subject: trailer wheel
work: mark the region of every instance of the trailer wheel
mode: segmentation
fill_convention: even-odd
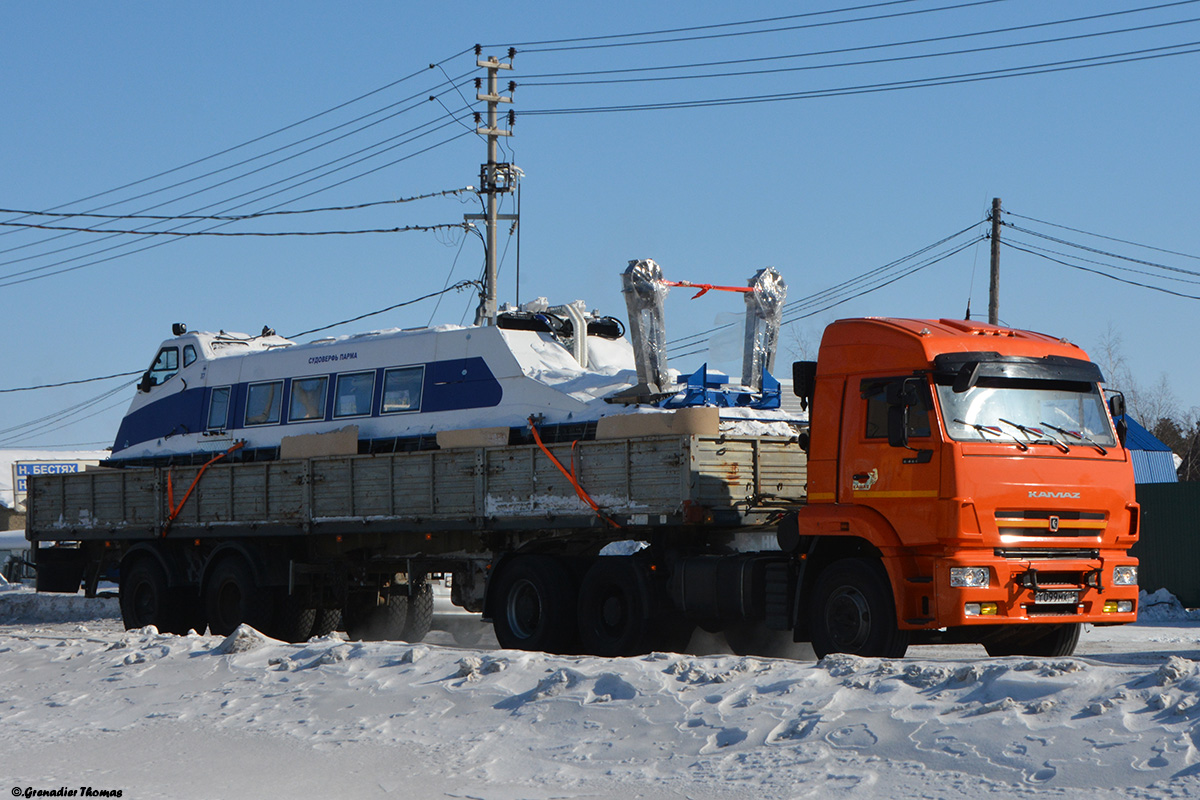
[[[433,597],[432,588],[428,582],[422,580],[418,587],[407,599],[408,603],[406,620],[403,629],[403,641],[414,643],[422,641],[429,632],[432,626],[433,608]]]
[[[648,604],[649,581],[639,560],[621,556],[605,556],[597,558],[584,577],[579,597],[579,629],[585,652],[601,656],[625,656],[642,654],[649,649],[651,636],[653,632]]]
[[[348,607],[347,612],[346,632],[349,639],[365,641],[396,641],[403,640],[409,613],[409,598],[402,594],[388,594],[385,602],[380,602],[378,595],[374,595],[375,605]]]
[[[315,608],[305,608],[294,595],[288,595],[285,589],[280,589],[275,601],[275,613],[268,634],[272,637],[283,641],[297,643],[307,641],[312,634],[317,612]]]
[[[214,635],[230,635],[240,624],[247,624],[262,632],[269,629],[273,615],[273,599],[270,590],[259,586],[249,565],[239,556],[227,556],[216,564],[208,580],[205,591],[205,602],[209,626]]]
[[[119,603],[125,628],[129,630],[153,625],[163,632],[179,633],[177,616],[165,571],[153,557],[144,556],[137,558],[122,574],[119,592]]]
[[[847,653],[869,657],[902,658],[907,650],[911,634],[899,629],[890,584],[881,563],[863,559],[844,559],[835,562],[821,572],[815,585],[811,603],[810,626],[813,648],[818,658],[833,653]]]
[[[312,628],[311,637],[323,637],[338,629],[342,622],[343,616],[341,610],[337,609],[316,609],[315,616]]]
[[[1081,627],[1080,623],[1062,623],[1058,624],[1012,627],[984,639],[983,643],[989,656],[997,657],[1018,655],[1040,657],[1063,657],[1072,655],[1078,643]]]
[[[495,585],[493,623],[497,640],[503,649],[537,650],[562,653],[572,651],[576,637],[575,611],[577,602],[577,591],[564,564],[548,555],[517,556],[504,565]]]

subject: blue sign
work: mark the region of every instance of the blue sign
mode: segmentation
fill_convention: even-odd
[[[19,462],[15,465],[17,478],[35,475],[63,474],[80,472],[80,466],[78,462]]]

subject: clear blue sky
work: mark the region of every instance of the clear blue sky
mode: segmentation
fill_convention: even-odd
[[[103,3],[48,4],[15,0],[6,4],[0,46],[4,82],[0,136],[0,207],[179,215],[313,208],[386,200],[476,184],[486,146],[471,133],[417,156],[414,152],[467,131],[457,122],[406,144],[404,133],[448,113],[428,97],[448,75],[483,74],[462,51],[479,42],[501,57],[510,43],[703,26],[865,5],[860,11],[648,37],[681,38],[785,26],[809,26],[789,31],[636,46],[537,52],[546,46],[520,46],[514,63],[516,135],[507,143],[522,170],[521,299],[584,300],[593,308],[625,318],[618,275],[630,258],[655,258],[671,279],[740,284],[762,266],[775,265],[790,286],[789,300],[801,300],[971,226],[980,235],[992,196],[1016,214],[1190,254],[1200,254],[1195,212],[1198,54],[997,80],[756,104],[620,113],[540,115],[532,111],[807,92],[1022,67],[1200,42],[1200,22],[1020,47],[983,48],[1200,18],[1200,2],[1068,24],[895,47],[877,45],[989,31],[1151,6],[1151,2],[1005,0],[934,12],[959,2],[669,3]],[[0,236],[0,275],[17,278],[82,267],[26,283],[0,277],[6,367],[0,389],[143,370],[175,320],[196,329],[258,332],[267,323],[285,336],[402,302],[480,274],[483,248],[459,231],[326,237],[143,239],[17,230]],[[1066,337],[1093,351],[1112,329],[1141,384],[1168,378],[1184,406],[1200,405],[1200,379],[1192,365],[1198,301],[1152,292],[1006,248],[1002,256],[1001,321]],[[783,361],[835,318],[869,315],[961,318],[969,296],[975,316],[987,318],[988,247],[985,241],[895,283],[790,325]],[[239,223],[219,230],[338,230],[457,223],[479,203],[450,198],[361,210]],[[133,388],[85,410],[93,416],[70,425],[0,435],[0,446],[110,443]],[[88,400],[120,383],[0,395],[0,430]],[[1014,232],[1028,243],[1072,253],[1072,263],[1198,296],[1197,277],[1093,254]],[[475,301],[457,293],[336,329],[333,333],[471,320]],[[701,332],[740,307],[736,296],[713,294],[692,302],[677,289],[666,306],[672,336]],[[1152,262],[1200,272],[1200,261],[1121,245],[1010,217],[1015,224]],[[187,164],[329,109],[417,71],[418,76],[242,149],[93,200],[83,199]],[[741,61],[727,67],[604,75],[602,85],[537,86],[545,73],[580,73],[713,61]],[[828,68],[697,80],[615,83],[611,79],[837,64]],[[504,256],[499,298],[514,300],[516,242]],[[859,65],[845,63],[951,51],[978,52]],[[916,11],[930,12],[818,27],[812,24]],[[846,52],[751,63],[745,60],[829,50]],[[463,112],[464,99],[452,90],[440,96],[450,111]],[[411,158],[332,188],[325,187],[406,156]],[[701,357],[671,363],[690,371]]]

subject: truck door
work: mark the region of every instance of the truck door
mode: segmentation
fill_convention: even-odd
[[[849,386],[846,401],[846,423],[843,427],[838,502],[872,507],[883,514],[899,532],[907,530],[906,541],[934,540],[936,500],[939,488],[939,460],[935,457],[937,444],[929,385],[924,379],[909,376],[861,379],[856,394]]]

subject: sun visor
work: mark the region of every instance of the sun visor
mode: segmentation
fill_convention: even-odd
[[[996,378],[1084,382],[1089,383],[1104,382],[1103,375],[1098,365],[1086,360],[1054,355],[1042,357],[1003,356],[995,352],[957,352],[940,354],[934,357],[934,371],[936,375],[954,377],[956,391],[964,391],[982,378]]]

